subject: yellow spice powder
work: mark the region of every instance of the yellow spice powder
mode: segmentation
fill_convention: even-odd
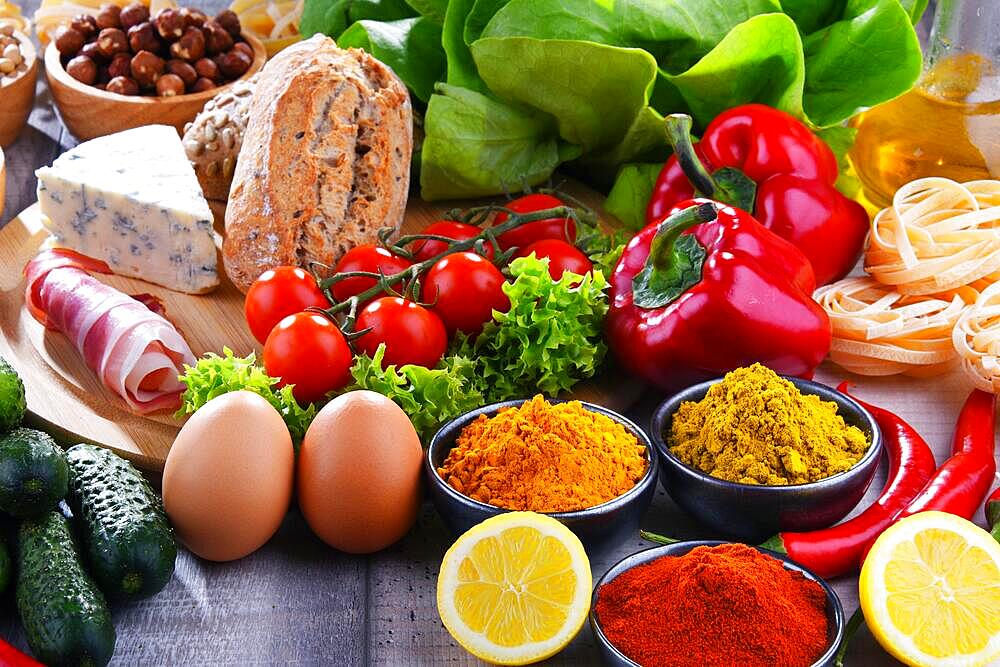
[[[870,444],[861,429],[844,423],[835,402],[824,402],[818,396],[804,394],[794,385],[760,364],[731,371],[719,384],[713,385],[701,402],[684,402],[672,419],[669,449],[683,462],[720,479],[747,484],[776,485],[800,484],[820,480],[851,468],[862,456]]]
[[[538,395],[518,407],[502,410],[491,418],[481,415],[464,429],[438,472],[456,490],[476,500],[506,509],[542,512],[561,512],[585,509],[613,499],[631,489],[645,474],[647,466],[645,446],[619,423],[604,415],[587,410],[577,401],[553,404]]]

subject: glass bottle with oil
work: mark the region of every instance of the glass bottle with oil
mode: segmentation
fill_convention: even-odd
[[[961,182],[979,179],[1000,178],[1000,0],[939,0],[925,59],[924,74],[916,86],[903,96],[862,113],[851,122],[859,131],[849,157],[862,183],[866,198],[877,207],[888,207],[897,188],[915,179],[930,176],[942,176]]]

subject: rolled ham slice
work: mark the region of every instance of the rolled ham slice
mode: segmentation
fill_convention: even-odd
[[[154,297],[144,295],[134,298],[95,279],[90,273],[111,274],[110,268],[103,262],[66,249],[44,250],[25,267],[27,282],[25,300],[28,310],[41,324],[68,337],[104,385],[123,398],[132,412],[142,414],[179,407],[184,386],[177,377],[184,372],[183,364],[195,365],[196,359],[188,344],[173,325],[158,311],[162,311]]]

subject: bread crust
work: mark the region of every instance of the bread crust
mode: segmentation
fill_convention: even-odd
[[[233,283],[244,292],[262,272],[283,265],[332,267],[348,249],[356,245],[376,242],[380,227],[401,227],[408,193],[412,139],[412,114],[407,88],[388,67],[359,49],[341,50],[327,37],[317,36],[285,49],[266,65],[259,78],[235,172],[225,219],[224,266]]]

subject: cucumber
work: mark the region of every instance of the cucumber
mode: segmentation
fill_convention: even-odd
[[[16,372],[7,361],[0,357],[0,433],[5,432],[19,425],[23,418],[26,408],[25,392],[23,382]]]
[[[68,469],[65,454],[48,434],[28,428],[16,428],[0,438],[0,510],[21,518],[40,515],[54,508],[67,493],[68,485]]]
[[[0,536],[0,596],[5,592],[11,577],[12,565],[8,550],[2,536]]]
[[[49,666],[68,665],[83,667],[102,667],[110,661],[114,651],[116,636],[109,609],[103,595],[84,570],[66,518],[57,509],[38,518],[23,521],[18,532],[16,599],[25,634],[34,656]]]
[[[78,523],[84,552],[91,572],[104,593],[113,600],[133,600],[152,596],[164,588],[173,574],[177,552],[176,542],[161,501],[145,479],[132,465],[109,450],[86,444],[73,446],[67,453],[70,475],[68,502]]]

